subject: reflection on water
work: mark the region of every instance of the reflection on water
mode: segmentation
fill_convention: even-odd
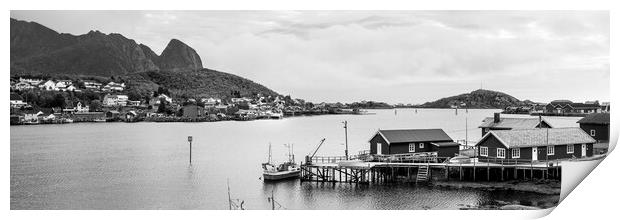
[[[465,135],[465,116],[469,122],[469,140],[478,140],[480,133],[477,124],[497,110],[471,110],[455,115],[453,110],[420,109],[417,114],[413,109],[399,109],[396,116],[393,110],[371,110],[375,115],[331,115],[242,122],[230,121],[211,123],[82,123],[57,125],[11,126],[11,209],[228,209],[227,180],[230,181],[231,197],[244,200],[247,209],[271,209],[271,203],[267,200],[273,189],[276,200],[288,209],[457,209],[468,205],[473,206],[501,201],[546,207],[547,202],[557,200],[557,196],[544,196],[531,193],[491,192],[462,189],[455,190],[403,185],[379,186],[360,186],[345,184],[300,183],[296,181],[269,183],[262,183],[260,164],[267,159],[268,144],[272,143],[274,160],[285,161],[287,149],[282,145],[293,142],[297,158],[301,158],[314,149],[321,138],[328,139],[316,155],[342,155],[344,139],[341,121],[348,120],[349,148],[351,153],[367,149],[367,141],[377,129],[412,128],[442,128],[454,139],[463,139]],[[551,118],[550,122],[576,126],[577,118]],[[194,137],[192,162],[189,166],[189,147],[186,138],[190,135]]]

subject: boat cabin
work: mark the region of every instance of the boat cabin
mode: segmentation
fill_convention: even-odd
[[[438,157],[453,157],[459,153],[459,144],[455,143],[442,129],[404,129],[402,130],[380,130],[369,140],[370,146],[370,154],[379,155],[414,153],[433,152],[437,152]]]

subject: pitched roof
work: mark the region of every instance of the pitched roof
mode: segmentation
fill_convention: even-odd
[[[440,141],[454,141],[441,129],[402,129],[400,130],[379,130],[378,132],[388,143],[398,143],[417,142]]]
[[[608,113],[592,113],[577,121],[577,123],[592,124],[602,124],[606,125],[610,124],[610,114]]]
[[[10,93],[10,100],[23,100],[23,98],[19,95],[15,93]]]
[[[484,140],[490,136],[494,136],[508,148],[514,148],[538,146],[555,145],[578,144],[597,142],[594,139],[584,132],[581,128],[575,127],[568,127],[566,128],[534,129],[512,130],[494,130],[487,133],[476,145],[477,147]]]
[[[539,122],[539,118],[500,118],[500,121],[496,124],[493,117],[488,117],[483,120],[483,123],[478,128],[500,128],[523,129],[530,129],[538,127]],[[541,120],[551,127],[554,127],[544,119]]]

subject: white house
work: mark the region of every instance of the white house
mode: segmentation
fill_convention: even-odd
[[[84,87],[87,89],[93,90],[97,90],[101,88],[102,84],[97,82],[91,81],[84,81]]]
[[[56,91],[58,90],[56,86],[56,83],[54,81],[50,80],[49,80],[44,83],[39,85],[39,88],[42,89],[50,91],[52,90]]]
[[[128,96],[126,95],[111,95],[109,94],[105,96],[103,100],[103,105],[106,106],[126,106],[128,101]]]
[[[19,90],[19,91],[31,89],[36,88],[29,83],[24,81],[20,81],[22,82],[19,82],[14,85],[14,89]]]

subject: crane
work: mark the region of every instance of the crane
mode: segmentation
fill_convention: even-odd
[[[321,147],[325,140],[325,138],[323,138],[319,143],[317,147],[315,148],[311,154],[312,155],[307,155],[306,158],[306,164],[312,164],[312,159],[318,151],[320,147]]]

